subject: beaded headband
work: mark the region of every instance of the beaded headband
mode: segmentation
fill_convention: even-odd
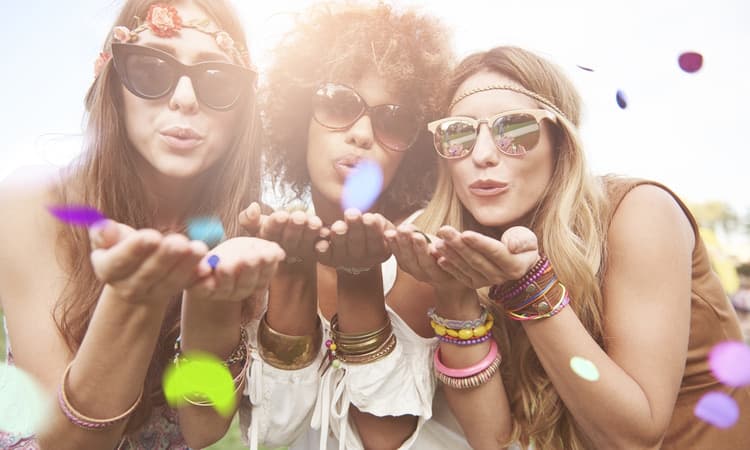
[[[490,85],[484,87],[472,89],[457,96],[450,104],[448,110],[452,109],[458,102],[467,97],[476,93],[492,90],[507,90],[517,92],[532,98],[548,107],[561,116],[567,119],[566,115],[553,103],[544,97],[522,87],[507,85]]]
[[[211,22],[208,18],[197,19],[184,22],[175,7],[161,3],[154,3],[149,8],[145,21],[136,16],[134,18],[137,24],[132,30],[125,26],[117,26],[113,28],[106,46],[107,50],[101,53],[95,62],[95,76],[98,76],[104,66],[111,57],[111,42],[132,43],[138,41],[138,34],[148,29],[157,36],[166,38],[178,36],[181,29],[190,28],[212,36],[221,50],[225,52],[234,62],[244,67],[251,67],[249,53],[245,47],[235,42],[227,32],[210,26]]]

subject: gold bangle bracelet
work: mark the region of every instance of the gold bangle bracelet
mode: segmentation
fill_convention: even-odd
[[[379,347],[372,352],[360,355],[350,355],[343,353],[337,353],[337,358],[344,362],[354,364],[365,364],[374,362],[383,358],[391,353],[395,349],[396,343],[396,336],[392,333],[387,340]]]
[[[340,340],[347,341],[358,341],[368,339],[390,330],[391,326],[390,320],[387,317],[386,323],[380,328],[370,332],[362,333],[346,333],[338,331],[338,315],[336,313],[331,319],[330,325],[332,333]]]
[[[263,360],[271,366],[284,370],[296,370],[309,366],[315,359],[322,343],[322,334],[319,320],[314,335],[300,336],[293,336],[280,333],[270,327],[267,322],[265,314],[260,321],[258,329],[258,336],[259,352]]]

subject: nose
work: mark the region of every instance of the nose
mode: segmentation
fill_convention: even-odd
[[[191,79],[186,76],[181,76],[169,100],[169,108],[175,110],[179,110],[187,114],[193,114],[198,111],[199,107],[197,98]]]
[[[489,167],[498,165],[500,156],[498,151],[493,141],[493,137],[490,131],[489,125],[485,121],[479,123],[479,128],[476,142],[473,150],[471,154],[472,160],[477,167]]]
[[[346,142],[367,150],[371,149],[374,141],[374,134],[371,120],[368,114],[363,114],[346,132]]]

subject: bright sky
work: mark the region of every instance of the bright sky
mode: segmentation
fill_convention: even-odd
[[[472,0],[430,2],[407,0],[394,0],[397,5],[417,4],[422,10],[439,15],[454,31],[455,46],[460,55],[502,44],[519,45],[537,52],[561,64],[579,87],[586,105],[583,132],[587,155],[595,173],[613,172],[656,179],[669,185],[688,201],[727,200],[740,214],[750,210],[750,197],[743,186],[750,168],[750,148],[743,134],[749,124],[746,109],[750,102],[750,2],[742,0],[633,0],[629,1],[561,0],[484,1]],[[5,138],[0,146],[0,179],[21,165],[46,161],[62,165],[78,150],[84,95],[93,77],[93,63],[121,1],[112,0],[32,0],[25,2],[3,1],[0,7],[0,53],[3,57],[0,86],[4,107],[0,112],[0,132]],[[312,0],[235,1],[248,30],[251,49],[262,71],[269,51],[280,32],[288,26],[291,14],[301,10]],[[683,51],[696,51],[704,55],[703,69],[691,75],[680,70],[676,60]],[[629,100],[627,109],[619,109],[614,97],[620,88]],[[577,64],[595,69],[594,73],[576,69]]]

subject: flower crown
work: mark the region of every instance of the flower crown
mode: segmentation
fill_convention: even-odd
[[[154,3],[149,8],[145,22],[135,15],[137,26],[131,30],[124,26],[117,26],[113,28],[107,44],[107,51],[101,52],[95,63],[94,71],[96,78],[111,57],[110,47],[112,42],[129,43],[137,41],[139,33],[148,29],[157,36],[167,38],[177,36],[182,28],[191,28],[214,37],[218,46],[236,63],[245,67],[251,67],[248,50],[240,44],[236,43],[226,31],[209,27],[211,21],[207,18],[192,20],[184,23],[175,7],[161,3]]]

